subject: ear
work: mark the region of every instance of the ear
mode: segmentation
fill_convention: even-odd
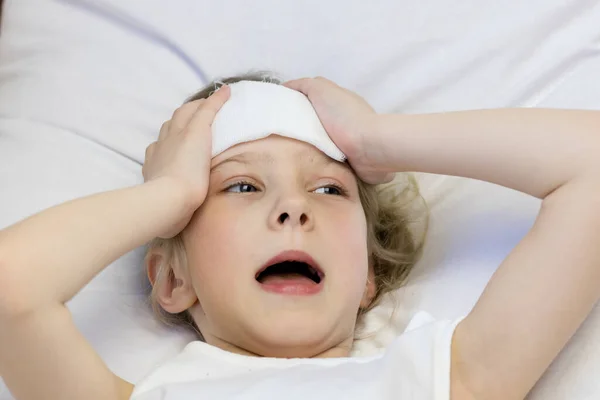
[[[364,309],[368,308],[371,304],[374,298],[376,293],[376,289],[375,278],[374,270],[371,263],[369,264],[367,280],[365,287],[365,290],[360,305],[360,309]]]
[[[176,314],[184,311],[188,309],[197,302],[197,297],[190,277],[185,266],[181,265],[181,257],[171,256],[167,256],[165,250],[160,248],[153,248],[148,251],[146,258],[146,268],[148,277],[150,282],[153,287],[157,301],[164,310],[172,314]]]

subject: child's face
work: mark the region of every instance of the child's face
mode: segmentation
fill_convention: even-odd
[[[306,143],[274,135],[265,139],[241,144],[231,148],[213,159],[208,196],[183,234],[191,280],[199,301],[191,311],[208,343],[239,349],[266,356],[291,357],[312,357],[344,343],[349,346],[352,342],[357,312],[361,303],[365,306],[368,269],[366,222],[354,174],[347,166],[330,159],[314,147]],[[271,259],[285,250],[300,250],[309,254],[318,264],[324,274],[316,293],[307,295],[273,293],[256,279],[256,273]],[[331,185],[341,187],[347,194],[341,194]]]

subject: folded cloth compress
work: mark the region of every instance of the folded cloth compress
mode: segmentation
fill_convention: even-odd
[[[241,81],[229,85],[231,89],[230,99],[226,102],[217,114],[212,125],[213,138],[212,145],[212,156],[214,157],[234,145],[260,139],[276,134],[302,141],[311,144],[330,157],[338,161],[344,161],[346,157],[337,147],[329,137],[311,103],[305,95],[295,90],[274,83],[250,81]]]

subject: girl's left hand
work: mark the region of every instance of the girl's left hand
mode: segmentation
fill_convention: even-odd
[[[311,102],[327,133],[333,141],[348,158],[350,164],[362,180],[369,183],[382,183],[391,181],[393,174],[383,169],[383,145],[376,135],[376,123],[378,115],[374,109],[359,95],[347,89],[343,88],[323,77],[305,78],[284,82],[284,86],[298,91],[306,95]]]

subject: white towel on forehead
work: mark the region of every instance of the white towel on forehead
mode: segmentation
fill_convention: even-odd
[[[243,81],[230,84],[231,92],[230,98],[217,113],[212,125],[212,158],[236,144],[265,138],[272,134],[276,134],[305,142],[311,144],[331,158],[340,161],[345,161],[346,157],[331,140],[320,121],[311,103],[305,95],[295,90],[274,83],[250,81]]]

